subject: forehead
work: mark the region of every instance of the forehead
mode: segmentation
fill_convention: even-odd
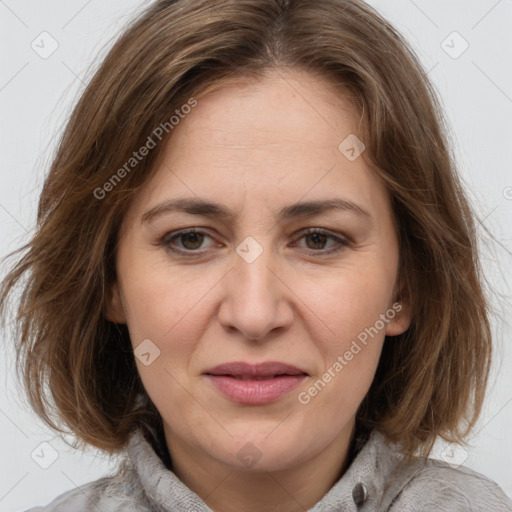
[[[195,134],[199,136],[209,135],[204,145],[228,147],[233,150],[259,149],[266,152],[270,150],[285,151],[295,146],[296,150],[318,147],[336,149],[343,138],[357,130],[359,116],[348,98],[348,91],[344,93],[327,79],[297,70],[276,70],[268,70],[265,75],[258,79],[242,77],[219,83],[216,88],[198,96],[198,105],[177,131],[182,132],[181,142]]]
[[[303,72],[272,71],[260,80],[237,79],[227,82],[203,95],[196,96],[197,106],[179,122],[166,142],[155,173],[136,202],[146,204],[185,194],[206,200],[230,202],[234,211],[250,200],[279,208],[302,197],[309,200],[322,199],[336,191],[357,199],[364,204],[376,203],[376,196],[386,193],[362,157],[350,161],[340,150],[340,144],[348,138],[354,137],[359,125],[358,114],[349,101],[328,81]]]

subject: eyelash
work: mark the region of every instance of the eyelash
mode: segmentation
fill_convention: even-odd
[[[170,245],[175,240],[188,234],[195,233],[212,238],[206,233],[196,228],[190,228],[188,229],[182,230],[165,234],[157,244],[174,253],[188,257],[203,256],[206,251],[179,249]],[[311,254],[322,255],[328,255],[335,254],[340,252],[350,245],[349,241],[334,235],[326,230],[318,228],[308,228],[304,231],[303,231],[297,240],[299,240],[309,235],[316,234],[324,235],[328,238],[336,242],[337,246],[333,249],[326,250],[324,249],[317,250],[309,249],[305,251]]]

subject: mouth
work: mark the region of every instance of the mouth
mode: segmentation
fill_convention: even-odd
[[[276,401],[298,386],[309,374],[303,370],[289,364],[278,362],[268,362],[257,364],[251,364],[243,362],[235,362],[219,365],[206,371],[205,375],[218,391],[226,398],[235,403],[254,405],[260,405]]]
[[[271,361],[257,364],[252,364],[241,362],[224,363],[206,371],[206,375],[231,377],[241,380],[266,380],[278,377],[305,375],[309,375],[305,371],[295,366],[280,362]]]

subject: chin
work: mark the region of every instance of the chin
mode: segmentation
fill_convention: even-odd
[[[288,469],[314,456],[323,448],[318,441],[321,437],[322,433],[315,434],[316,441],[306,437],[298,432],[294,432],[275,421],[267,421],[264,425],[254,426],[249,426],[238,432],[228,428],[233,437],[222,446],[218,446],[214,456],[223,462],[238,469],[245,469],[253,471],[279,471]]]

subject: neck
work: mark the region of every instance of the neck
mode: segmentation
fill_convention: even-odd
[[[277,510],[284,512],[302,512],[314,506],[324,496],[343,474],[350,463],[349,454],[354,431],[353,425],[348,425],[338,436],[318,454],[294,466],[272,471],[257,471],[253,469],[241,469],[218,460],[192,446],[183,444],[165,428],[165,436],[172,462],[173,471],[183,483],[199,496],[214,512],[269,512]]]

